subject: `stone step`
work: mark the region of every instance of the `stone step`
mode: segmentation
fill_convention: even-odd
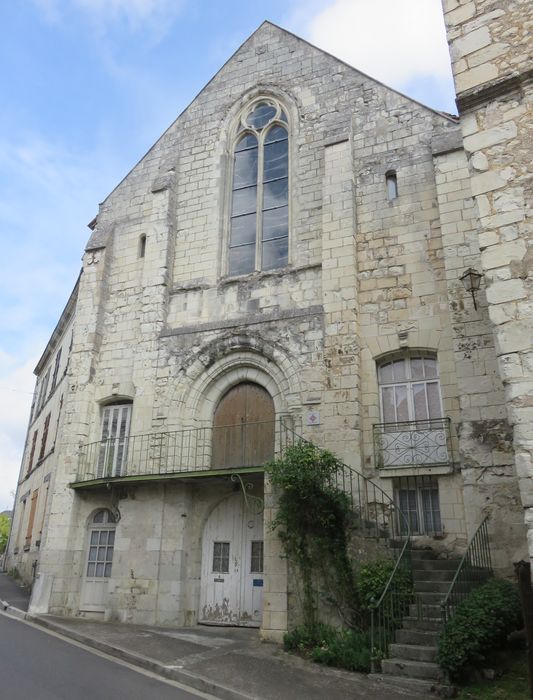
[[[446,581],[416,580],[415,579],[414,584],[415,591],[437,593],[443,594],[442,597],[444,597],[448,591],[450,587],[450,582]]]
[[[455,569],[414,569],[412,573],[414,581],[422,580],[423,581],[445,581],[451,583],[455,575],[456,571]]]
[[[377,681],[391,687],[405,689],[411,692],[408,697],[422,697],[426,700],[431,697],[454,698],[457,692],[456,688],[445,683],[441,683],[437,682],[400,676],[386,675],[379,673],[374,673],[367,676],[372,680]],[[383,698],[388,697],[384,692]]]
[[[402,628],[395,631],[395,643],[427,646],[435,646],[441,632],[434,630],[424,630],[412,628]]]
[[[420,605],[440,605],[445,598],[445,594],[440,593],[436,592],[422,591],[416,591],[416,599]]]
[[[443,671],[438,664],[431,662],[407,660],[396,658],[390,658],[388,659],[383,659],[381,663],[383,673],[395,676],[406,676],[412,678],[417,678],[427,680],[441,681],[445,679]]]
[[[440,617],[434,618],[420,618],[416,616],[407,616],[403,618],[403,629],[411,629],[433,631],[439,632],[442,628],[442,620]]]
[[[410,554],[412,561],[429,560],[433,561],[438,560],[438,556],[433,550],[429,549],[412,549]]]
[[[392,658],[420,661],[434,662],[437,651],[437,646],[427,646],[407,644],[401,644],[395,643],[389,645],[389,653]]]
[[[417,617],[418,619],[437,618],[441,617],[441,608],[440,604],[425,604],[422,602],[417,602],[409,605],[409,616],[413,617]]]
[[[455,572],[458,568],[460,563],[459,559],[416,559],[412,559],[413,567],[419,570],[430,570],[451,571]]]

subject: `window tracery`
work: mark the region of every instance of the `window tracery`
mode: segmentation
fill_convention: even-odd
[[[228,271],[230,275],[246,274],[256,270],[270,270],[285,266],[288,262],[289,190],[288,122],[286,113],[276,100],[261,98],[250,105],[241,116],[233,154],[233,174],[231,200]]]

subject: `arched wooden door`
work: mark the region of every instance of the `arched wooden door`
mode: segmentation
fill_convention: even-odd
[[[213,468],[229,468],[245,466],[260,466],[274,457],[275,426],[275,412],[273,400],[269,393],[261,386],[252,382],[242,382],[229,390],[221,399],[215,411],[213,423],[213,439],[212,462]]]

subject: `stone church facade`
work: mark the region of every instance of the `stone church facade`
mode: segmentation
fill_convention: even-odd
[[[458,554],[488,514],[494,567],[504,574],[528,552],[523,519],[523,449],[527,426],[508,406],[522,407],[502,370],[502,339],[494,331],[495,285],[481,287],[475,298],[465,291],[461,278],[470,267],[490,273],[486,246],[480,252],[479,184],[459,120],[409,99],[267,21],[241,47],[101,205],[85,251],[80,279],[38,366],[36,392],[21,471],[7,566],[34,580],[33,611],[88,616],[145,624],[195,625],[199,622],[260,626],[264,638],[278,640],[291,622],[291,583],[278,539],[269,527],[276,505],[262,466],[295,434],[333,451],[347,465],[378,485],[409,518],[414,544]],[[513,239],[505,251],[524,246]]]

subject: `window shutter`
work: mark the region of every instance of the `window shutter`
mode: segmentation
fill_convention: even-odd
[[[52,381],[50,390],[51,392],[55,389],[57,382],[58,375],[61,357],[61,355],[62,349],[60,348],[56,354],[54,370],[52,378]]]
[[[38,430],[35,430],[33,434],[32,445],[29,458],[28,468],[28,472],[30,472],[32,468],[35,452],[37,441],[38,434]]]
[[[37,504],[38,493],[38,489],[33,492],[31,500],[31,504],[27,530],[25,542],[25,547],[29,547],[31,544],[32,534],[35,517],[36,508]]]
[[[45,455],[46,445],[51,415],[52,414],[48,414],[45,419],[42,438],[39,456],[39,460],[43,459]]]

